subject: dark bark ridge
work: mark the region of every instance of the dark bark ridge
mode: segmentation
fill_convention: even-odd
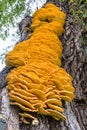
[[[73,23],[69,20],[73,17],[72,16],[69,12],[69,9],[68,0],[67,0],[64,2],[58,2],[57,0],[53,0],[54,3],[62,8],[62,10],[66,12],[67,14],[67,16],[65,28],[65,33],[61,38],[63,44],[63,48],[62,65],[67,71],[67,72],[71,74],[73,78],[73,82],[75,89],[75,98],[71,104],[67,103],[64,103],[65,113],[67,120],[65,121],[57,121],[50,117],[40,116],[42,115],[37,115],[35,116],[39,116],[39,122],[40,122],[38,126],[32,126],[32,124],[28,125],[23,124],[20,120],[20,130],[42,130],[86,130],[87,128],[87,107],[87,80],[86,82],[87,74],[87,59],[85,54],[84,47],[83,45],[79,44],[79,38],[81,34],[82,36],[82,31],[80,27],[74,23]],[[28,32],[25,30],[24,29],[25,27],[29,27],[31,22],[31,17],[26,17],[26,18],[22,20],[23,21],[19,24],[19,28],[21,37],[20,41],[27,39],[30,32]],[[6,83],[5,78],[7,74],[10,70],[6,66],[0,74],[0,90],[1,92],[2,88],[6,86]],[[52,0],[48,0],[49,3]]]

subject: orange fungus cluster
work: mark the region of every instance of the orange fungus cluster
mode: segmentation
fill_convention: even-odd
[[[13,105],[16,105],[22,109],[22,112],[19,113],[20,117],[21,115],[21,120],[26,123],[29,123],[27,119],[27,118],[31,118],[34,121],[38,121],[37,117],[34,116],[33,113],[37,113],[43,115],[47,115],[51,116],[55,119],[58,120],[60,119],[65,120],[66,118],[63,113],[64,111],[62,103],[63,100],[70,102],[71,102],[74,97],[74,89],[72,83],[72,78],[64,69],[60,67],[61,65],[62,45],[60,40],[59,37],[64,31],[63,26],[65,22],[66,14],[53,4],[46,4],[44,8],[39,9],[34,13],[32,21],[31,28],[33,32],[28,40],[21,42],[15,46],[13,50],[6,55],[6,65],[9,67],[15,67],[14,69],[10,71],[6,78],[7,82],[7,87],[9,91],[9,98],[11,102],[9,102]]]

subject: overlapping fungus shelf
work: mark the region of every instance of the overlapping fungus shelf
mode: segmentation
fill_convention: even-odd
[[[21,120],[25,123],[28,124],[29,122],[26,118],[30,118],[34,121],[38,121],[37,117],[34,117],[32,113],[37,113],[43,115],[47,115],[51,116],[55,119],[58,120],[60,119],[65,120],[66,118],[63,113],[64,111],[62,103],[63,100],[70,102],[71,102],[74,97],[74,88],[72,84],[72,78],[64,69],[60,67],[61,65],[62,48],[62,44],[59,38],[59,37],[64,31],[64,30],[63,26],[65,22],[66,14],[53,4],[46,4],[44,8],[39,9],[34,13],[31,26],[32,32],[29,39],[26,40],[16,45],[13,50],[6,55],[6,65],[9,67],[16,67],[10,71],[6,78],[7,82],[7,87],[9,91],[8,96],[9,94],[10,104],[18,106],[23,111],[18,114],[21,116]]]

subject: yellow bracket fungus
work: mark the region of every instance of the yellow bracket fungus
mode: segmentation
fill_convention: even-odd
[[[59,37],[64,31],[64,30],[63,26],[65,22],[66,14],[53,4],[46,4],[44,8],[39,9],[34,13],[31,26],[30,28],[32,31],[30,38],[16,45],[13,50],[6,55],[6,59],[5,61],[7,66],[10,67],[16,67],[10,71],[6,78],[7,82],[7,87],[9,91],[9,94],[10,104],[18,106],[22,111],[22,112],[18,114],[21,116],[21,119],[24,123],[29,124],[27,118],[31,118],[33,120],[32,123],[34,125],[38,124],[38,118],[33,116],[33,113],[37,113],[43,115],[47,115],[52,116],[52,117],[57,120],[61,120],[60,119],[64,120],[67,118],[63,115],[64,109],[63,110],[62,100],[64,100],[70,102],[71,102],[74,97],[74,88],[72,84],[72,78],[64,69],[60,67],[61,65],[61,59],[63,47]]]

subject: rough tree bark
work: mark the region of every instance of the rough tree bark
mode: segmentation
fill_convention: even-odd
[[[64,2],[63,2],[56,0],[47,0],[47,2],[52,2],[61,7],[61,9],[67,13],[67,17],[65,27],[65,33],[61,38],[63,45],[64,51],[63,49],[62,63],[63,69],[64,67],[67,71],[67,72],[71,74],[73,78],[73,84],[75,88],[75,96],[74,100],[70,103],[64,102],[65,114],[67,118],[67,120],[65,121],[57,121],[50,117],[40,116],[42,115],[37,115],[39,119],[39,123],[40,122],[38,126],[26,125],[19,121],[19,128],[17,129],[24,130],[87,130],[87,80],[86,82],[87,74],[87,58],[84,50],[84,46],[79,43],[79,38],[82,34],[82,31],[79,25],[77,25],[73,22],[71,21],[74,21],[70,19],[72,19],[72,15],[70,13],[69,9],[69,5],[68,0],[67,0]],[[29,26],[31,22],[31,17],[25,17],[27,18],[23,19],[21,23],[19,24],[19,28],[21,36],[21,41],[26,40],[30,32],[25,31],[24,28],[25,27],[29,27]],[[0,92],[2,91],[5,86],[6,88],[6,83],[5,78],[7,74],[10,71],[6,66],[3,71],[0,74]],[[2,99],[1,97],[0,102],[2,105]],[[15,108],[15,111],[19,109]],[[0,109],[1,111],[1,107]],[[11,130],[13,130],[12,128]]]

